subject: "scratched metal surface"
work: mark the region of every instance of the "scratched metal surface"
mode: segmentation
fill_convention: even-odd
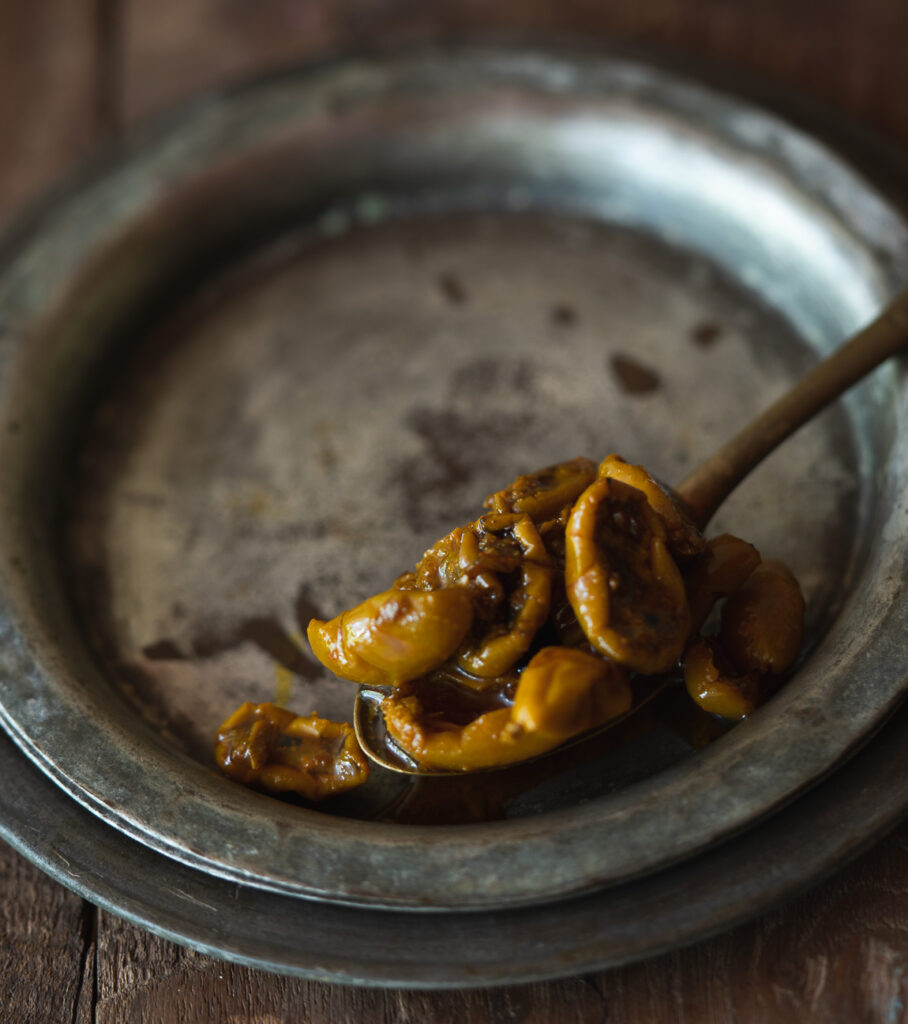
[[[899,215],[831,153],[769,116],[657,70],[614,60],[469,52],[349,62],[277,79],[202,102],[133,147],[66,197],[11,250],[0,285],[0,399],[5,487],[1,517],[3,722],[25,751],[64,788],[114,827],[189,865],[266,888],[338,902],[417,909],[519,906],[597,888],[671,864],[754,822],[821,777],[880,723],[904,691],[906,517],[904,375],[888,367],[765,463],[715,521],[792,564],[810,605],[810,654],[789,687],[751,720],[693,758],[678,741],[590,758],[502,806],[487,780],[460,793],[411,791],[379,773],[357,797],[312,811],[241,790],[215,775],[209,751],[213,729],[238,700],[280,697],[302,712],[349,713],[352,690],[317,669],[298,638],[309,613],[332,613],[381,587],[513,474],[563,458],[618,451],[674,481],[868,316],[908,277],[908,238]]]

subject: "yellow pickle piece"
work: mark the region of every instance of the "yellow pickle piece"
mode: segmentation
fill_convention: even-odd
[[[717,601],[730,596],[742,586],[760,563],[761,557],[757,549],[751,544],[731,534],[723,534],[709,540],[702,555],[685,567],[684,580],[690,610],[692,634],[700,630]]]
[[[534,656],[520,677],[512,710],[513,720],[529,732],[536,732],[563,740],[601,724],[630,710],[633,701],[627,674],[620,666],[579,649],[564,647],[545,647]]]
[[[727,668],[727,658],[723,658],[714,641],[698,638],[689,646],[684,658],[684,678],[688,694],[703,710],[729,720],[739,720],[751,714],[757,706],[759,698],[759,679],[756,673],[736,674]]]
[[[426,707],[417,692],[395,691],[381,703],[385,727],[394,743],[426,770],[459,771],[501,767],[544,754],[576,735],[629,711],[632,699],[625,672],[595,655],[567,648],[543,648],[530,661],[519,677],[513,705],[493,708],[465,722],[455,712],[447,715]]]
[[[496,678],[505,674],[528,650],[537,632],[549,616],[554,568],[536,527],[527,514],[490,514],[477,521],[469,531],[475,545],[475,554],[464,574],[475,583],[485,577],[494,582],[501,596],[493,605],[486,602],[485,614],[477,614],[475,632],[458,656],[457,663],[464,671],[483,678]]]
[[[214,756],[224,774],[240,783],[272,792],[294,792],[310,800],[317,801],[359,786],[369,778],[369,763],[358,744],[351,725],[319,718],[315,712],[303,717],[271,703],[254,704],[246,701],[218,729]]]
[[[665,527],[642,491],[614,479],[600,477],[584,491],[574,506],[566,530],[565,582],[568,599],[589,643],[599,653],[634,671],[650,675],[666,671],[676,665],[689,635],[689,613],[683,581],[679,569],[667,549]]]
[[[307,633],[314,654],[327,667],[342,677],[366,685],[394,685],[421,676],[446,661],[457,649],[469,629],[473,616],[472,603],[468,592],[460,587],[430,591],[392,589],[369,598],[354,608],[327,622],[315,619],[310,622]]]
[[[527,513],[534,522],[538,524],[557,515],[565,505],[571,505],[596,476],[597,466],[591,459],[579,457],[572,460],[556,464],[531,473],[519,476],[506,488],[491,495],[485,499],[484,506],[495,512]]]
[[[723,646],[739,670],[776,675],[786,672],[796,660],[802,644],[804,628],[805,603],[796,579],[789,569],[780,561],[766,559],[753,572],[742,586],[728,599],[723,608],[720,635]]]
[[[605,458],[599,465],[598,476],[620,481],[644,493],[649,503],[665,526],[669,549],[676,558],[685,559],[703,552],[705,540],[688,515],[681,498],[669,487],[661,482],[641,466],[633,465],[614,453]]]

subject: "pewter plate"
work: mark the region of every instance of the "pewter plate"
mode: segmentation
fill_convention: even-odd
[[[90,900],[162,936],[203,952],[252,966],[323,981],[422,988],[478,987],[575,975],[640,959],[731,927],[797,893],[853,856],[905,814],[904,776],[908,768],[908,711],[903,703],[878,736],[843,767],[758,827],[667,869],[627,883],[547,905],[459,914],[368,909],[311,901],[303,908],[295,897],[236,884],[181,864],[120,833],[70,799],[29,763],[4,736],[0,736],[0,772],[18,784],[0,788],[0,835],[51,875]]]
[[[360,794],[314,811],[243,790],[217,777],[209,755],[213,730],[239,700],[281,699],[302,712],[348,715],[353,690],[315,667],[299,637],[309,613],[332,613],[380,588],[512,475],[564,458],[617,451],[675,481],[908,282],[908,234],[900,215],[836,155],[772,116],[667,72],[621,59],[467,50],[354,60],[297,72],[201,102],[143,137],[42,211],[9,242],[0,278],[0,458],[5,478],[0,520],[2,721],[23,750],[64,789],[117,830],[190,866],[266,889],[340,903],[415,910],[521,907],[600,888],[670,865],[752,824],[820,779],[882,723],[906,687],[908,512],[904,369],[889,365],[787,444],[742,487],[715,520],[793,566],[809,601],[808,653],[790,684],[753,718],[697,754],[670,729],[571,758],[517,786],[485,777],[452,790],[410,785],[379,771]]]

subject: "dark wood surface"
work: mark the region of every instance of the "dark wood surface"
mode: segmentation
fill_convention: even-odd
[[[908,826],[903,826],[847,868],[792,903],[724,935],[629,967],[556,982],[485,990],[437,993],[354,989],[276,976],[211,959],[167,942],[92,907],[40,873],[11,850],[0,845],[0,1019],[6,1024],[38,1022],[185,1024],[273,1024],[286,1021],[320,1024],[415,1024],[441,1022],[464,1024],[635,1024],[639,1022],[675,1022],[679,1024],[794,1024],[798,1022],[900,1022],[908,1017]]]
[[[0,0],[0,221],[124,126],[192,92],[300,57],[351,47],[439,38],[562,38],[646,46],[725,63],[827,104],[902,146],[908,145],[907,63],[908,7],[902,0],[766,0],[757,4],[736,0],[451,0],[429,4],[405,0],[157,0]],[[456,994],[359,990],[283,978],[216,961],[156,938],[80,900],[0,844],[0,1024],[35,1022],[220,1022],[270,1024],[281,1021],[322,1022],[605,1022],[839,1022],[908,1020],[908,825],[904,825],[854,863],[794,902],[728,934],[639,965],[553,983]]]

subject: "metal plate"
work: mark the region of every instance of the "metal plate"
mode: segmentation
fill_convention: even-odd
[[[315,812],[240,790],[215,775],[207,737],[237,699],[274,697],[276,657],[296,673],[292,706],[342,712],[351,691],[315,671],[293,642],[298,616],[314,601],[330,612],[380,587],[511,474],[572,455],[618,450],[674,481],[827,349],[864,322],[908,276],[908,236],[900,216],[840,159],[794,129],[733,99],[629,61],[519,53],[462,52],[352,61],[275,79],[192,107],[45,211],[10,249],[0,283],[0,455],[5,477],[0,533],[3,721],[33,760],[102,819],[157,850],[212,873],[285,892],[352,904],[449,909],[519,906],[591,890],[666,866],[754,822],[815,782],[880,724],[904,692],[908,499],[904,375],[888,366],[761,468],[716,520],[793,565],[810,600],[810,655],[788,687],[752,719],[694,758],[660,747],[648,775],[601,759],[514,804],[507,820],[435,826],[379,821],[396,792],[380,775],[360,798]],[[644,367],[643,390],[615,369],[618,356]],[[402,796],[437,808],[440,797]]]
[[[797,893],[856,854],[905,812],[904,778],[908,768],[908,710],[903,706],[880,734],[840,771],[759,827],[679,865],[631,883],[559,903],[533,908],[460,914],[359,909],[312,901],[303,909],[295,898],[228,882],[162,856],[118,832],[68,798],[0,735],[0,771],[18,784],[0,789],[0,834],[50,874],[85,897],[158,934],[204,952],[254,966],[324,981],[424,988],[489,986],[573,975],[641,959],[731,927]]]

